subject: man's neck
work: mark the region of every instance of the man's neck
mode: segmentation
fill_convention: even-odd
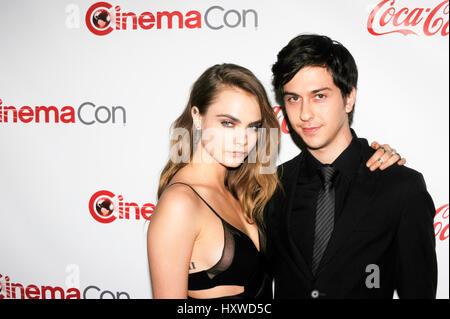
[[[350,144],[353,137],[349,127],[345,127],[340,131],[338,133],[330,143],[319,149],[308,149],[311,154],[319,161],[323,164],[332,164],[342,153]]]

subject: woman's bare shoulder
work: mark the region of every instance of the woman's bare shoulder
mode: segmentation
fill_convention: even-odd
[[[196,218],[197,220],[201,203],[200,198],[188,186],[181,184],[174,184],[166,188],[159,199],[154,211],[152,218],[163,215],[169,217],[176,218],[181,220]]]
[[[150,258],[153,260],[153,265],[157,265],[159,260],[178,260],[177,264],[188,263],[190,257],[188,253],[191,251],[194,244],[202,229],[202,219],[199,214],[198,208],[199,204],[195,194],[188,187],[181,185],[174,185],[165,189],[160,197],[151,217],[147,234],[148,249]]]

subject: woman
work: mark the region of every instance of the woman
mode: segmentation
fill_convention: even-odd
[[[161,174],[158,192],[158,201],[148,231],[148,253],[153,293],[154,298],[271,298],[271,284],[266,274],[262,252],[264,237],[259,231],[263,223],[262,214],[265,205],[280,184],[274,167],[280,136],[279,123],[271,107],[263,86],[249,70],[233,64],[223,64],[211,67],[204,72],[194,84],[186,108],[173,126],[178,138],[172,142],[171,157]],[[376,152],[370,161],[379,164],[377,160],[385,152]],[[275,136],[270,132],[270,128],[276,128]]]

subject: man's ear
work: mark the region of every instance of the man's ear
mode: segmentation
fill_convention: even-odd
[[[346,103],[345,107],[346,113],[350,113],[352,111],[355,104],[356,98],[356,89],[357,88],[353,87],[351,92],[350,93],[346,98]]]

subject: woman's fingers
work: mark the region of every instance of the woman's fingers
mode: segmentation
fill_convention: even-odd
[[[376,150],[378,150],[380,148],[380,144],[377,142],[375,141],[371,143],[371,147]]]
[[[383,149],[379,148],[372,156],[365,165],[372,171],[378,168],[381,164],[379,160],[381,157],[382,159],[384,155],[385,156],[385,152]],[[384,158],[384,159],[385,160],[387,158]]]
[[[365,165],[372,171],[378,169],[383,170],[392,165],[396,163],[401,166],[406,163],[406,159],[401,158],[400,154],[397,153],[395,149],[391,149],[391,147],[387,144],[380,145],[380,144],[374,141],[371,145],[372,148],[377,150]]]
[[[382,156],[383,151],[381,150],[380,149],[381,145],[377,142],[375,141],[371,143],[371,147],[376,150],[380,150],[380,153],[378,153],[379,157],[375,156],[376,154],[376,153],[370,158],[366,164],[367,167],[370,167],[378,158]]]
[[[392,165],[401,159],[399,154],[396,153],[395,150],[392,150],[392,152],[386,152],[387,156],[386,161],[380,165],[380,170],[383,170],[388,167]]]

